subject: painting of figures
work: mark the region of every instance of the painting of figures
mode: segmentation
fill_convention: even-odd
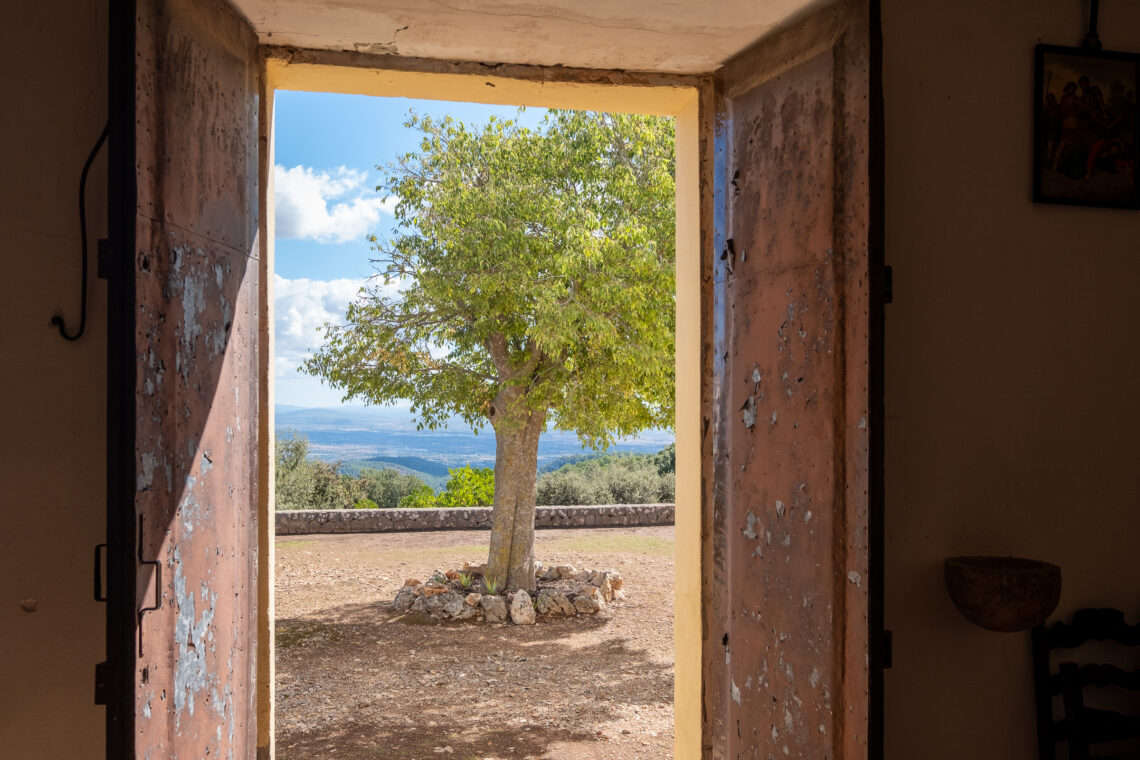
[[[1140,190],[1136,170],[1140,123],[1138,116],[1137,89],[1140,55],[1044,45],[1038,45],[1036,51],[1034,198],[1036,202],[1140,209]]]

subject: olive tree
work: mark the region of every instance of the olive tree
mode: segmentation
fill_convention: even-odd
[[[394,199],[396,227],[388,239],[372,238],[380,274],[349,307],[343,324],[325,326],[325,343],[304,367],[354,399],[379,404],[408,399],[421,427],[436,428],[455,415],[477,430],[490,424],[496,440],[492,531],[487,572],[511,589],[532,589],[535,491],[539,435],[549,426],[576,432],[584,445],[596,448],[649,427],[672,426],[674,313],[674,148],[672,120],[660,117],[552,110],[535,130],[497,118],[480,127],[412,115],[406,125],[423,132],[419,150],[398,158],[377,190]]]

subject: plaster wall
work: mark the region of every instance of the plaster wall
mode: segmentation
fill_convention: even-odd
[[[65,342],[48,322],[54,313],[62,313],[71,332],[79,321],[79,234],[77,194],[80,171],[106,120],[107,3],[73,1],[61,3],[19,3],[6,8],[0,34],[0,99],[5,117],[0,120],[0,227],[3,231],[0,322],[3,326],[0,390],[3,395],[4,442],[0,453],[0,504],[5,522],[0,539],[0,754],[10,758],[77,759],[103,757],[104,709],[94,704],[94,665],[104,658],[104,607],[92,598],[92,551],[105,535],[105,447],[106,287],[94,274],[94,240],[106,234],[106,151],[96,160],[88,179],[88,232],[92,247],[87,334],[77,342]],[[35,600],[35,612],[23,611],[22,600]]]
[[[1121,608],[1131,622],[1140,618],[1140,467],[1137,329],[1140,315],[1140,212],[1037,205],[1031,202],[1033,47],[1038,42],[1077,45],[1083,36],[1087,4],[1068,0],[957,0],[884,0],[884,74],[886,109],[886,259],[894,268],[894,303],[887,307],[886,626],[894,631],[894,668],[886,672],[886,755],[891,758],[1029,760],[1036,756],[1028,634],[992,634],[965,622],[948,599],[942,577],[943,558],[963,554],[1019,555],[1051,561],[1063,568],[1064,589],[1057,617],[1089,605]],[[1101,5],[1101,36],[1106,49],[1140,50],[1140,4],[1112,1]]]

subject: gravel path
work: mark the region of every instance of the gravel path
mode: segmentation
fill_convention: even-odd
[[[486,561],[487,531],[280,537],[276,543],[277,755],[280,760],[331,758],[487,760],[633,760],[671,757],[673,730],[673,527],[538,531],[535,557],[545,564],[572,564],[579,568],[619,570],[627,598],[602,615],[552,621],[530,626],[472,624],[414,625],[394,620],[387,607],[407,577],[427,579],[433,571]]]

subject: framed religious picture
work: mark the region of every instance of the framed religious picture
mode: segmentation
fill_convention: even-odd
[[[1137,100],[1137,87],[1140,80],[1140,54],[1046,45],[1036,45],[1034,202],[1140,209],[1140,180],[1137,175],[1137,154],[1140,141],[1140,107]]]

